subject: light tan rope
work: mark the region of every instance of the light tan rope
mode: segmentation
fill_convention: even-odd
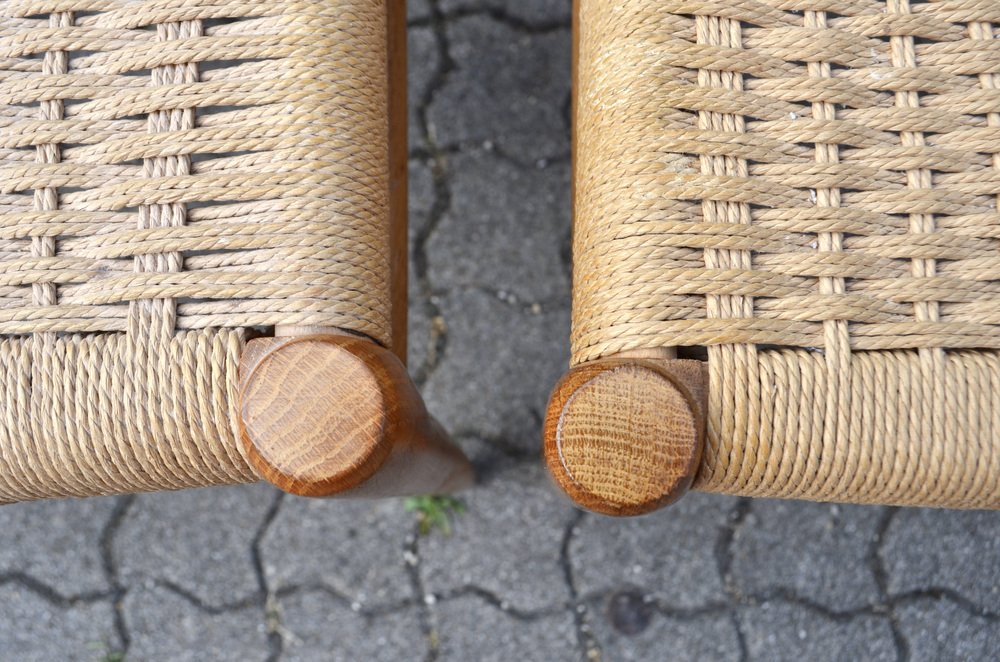
[[[254,480],[237,438],[236,371],[247,328],[281,325],[341,327],[390,345],[386,29],[383,0],[222,1],[210,0],[16,0],[0,3],[0,319],[3,411],[0,420],[0,500],[151,490]]]
[[[996,92],[1000,62],[992,25],[1000,20],[1000,6],[988,0],[962,2],[751,0],[687,3],[635,0],[619,3],[579,0],[574,251],[573,364],[638,348],[707,346],[710,376],[707,448],[697,487],[738,494],[973,507],[1000,506],[1000,427],[995,414],[1000,398],[1000,176],[1000,97]]]

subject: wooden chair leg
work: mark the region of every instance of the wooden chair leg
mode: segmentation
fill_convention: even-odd
[[[690,488],[701,458],[705,424],[707,374],[703,362],[670,358],[663,350],[620,355],[575,366],[557,385],[550,399],[544,426],[544,455],[550,471],[557,483],[577,504],[592,511],[612,515],[638,515],[652,511],[678,499]]]
[[[305,496],[342,496],[373,497],[452,492],[471,485],[473,474],[468,461],[431,416],[397,355],[364,337],[328,333],[252,339],[240,360],[240,404],[242,439],[251,461],[261,475],[284,491]]]
[[[391,351],[366,338],[339,329],[277,326],[274,337],[250,340],[240,361],[240,407],[243,442],[253,465],[261,475],[285,491],[306,496],[378,497],[451,492],[470,486],[474,477],[470,463],[429,414],[406,371],[407,223],[406,6],[403,0],[387,0],[386,7],[388,96],[389,232],[391,300]]]

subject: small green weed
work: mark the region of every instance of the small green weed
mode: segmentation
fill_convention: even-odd
[[[455,497],[435,495],[425,495],[407,498],[404,503],[405,509],[409,512],[416,512],[420,534],[427,535],[435,529],[439,529],[445,536],[451,536],[452,528],[451,524],[453,517],[466,511],[465,503]]]
[[[87,644],[87,648],[93,651],[96,657],[92,658],[98,662],[125,662],[126,657],[124,651],[113,650],[107,642],[91,642]]]

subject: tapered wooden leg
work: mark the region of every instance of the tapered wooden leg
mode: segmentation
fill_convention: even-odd
[[[394,353],[365,338],[340,334],[314,334],[251,339],[241,359],[240,406],[243,442],[253,465],[263,477],[285,491],[305,496],[395,496],[456,491],[472,484],[472,466],[428,413],[402,362]]]
[[[669,353],[655,351],[638,355],[622,355],[575,366],[556,386],[550,399],[544,426],[544,453],[549,470],[562,489],[580,506],[600,513],[612,515],[639,515],[659,508],[681,497],[692,483],[700,461],[704,432],[707,376],[702,362],[664,358]]]

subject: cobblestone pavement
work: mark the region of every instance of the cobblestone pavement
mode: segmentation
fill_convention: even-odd
[[[570,28],[568,0],[410,0],[412,250],[411,367],[431,406],[475,460],[481,476],[451,534],[422,536],[401,502],[319,502],[284,496],[263,485],[117,498],[23,504],[0,509],[0,660],[546,660],[988,660],[1000,653],[1000,514],[837,506],[691,495],[664,512],[636,520],[613,520],[576,512],[550,485],[538,460],[540,419],[548,391],[567,364],[569,272],[569,141]]]

